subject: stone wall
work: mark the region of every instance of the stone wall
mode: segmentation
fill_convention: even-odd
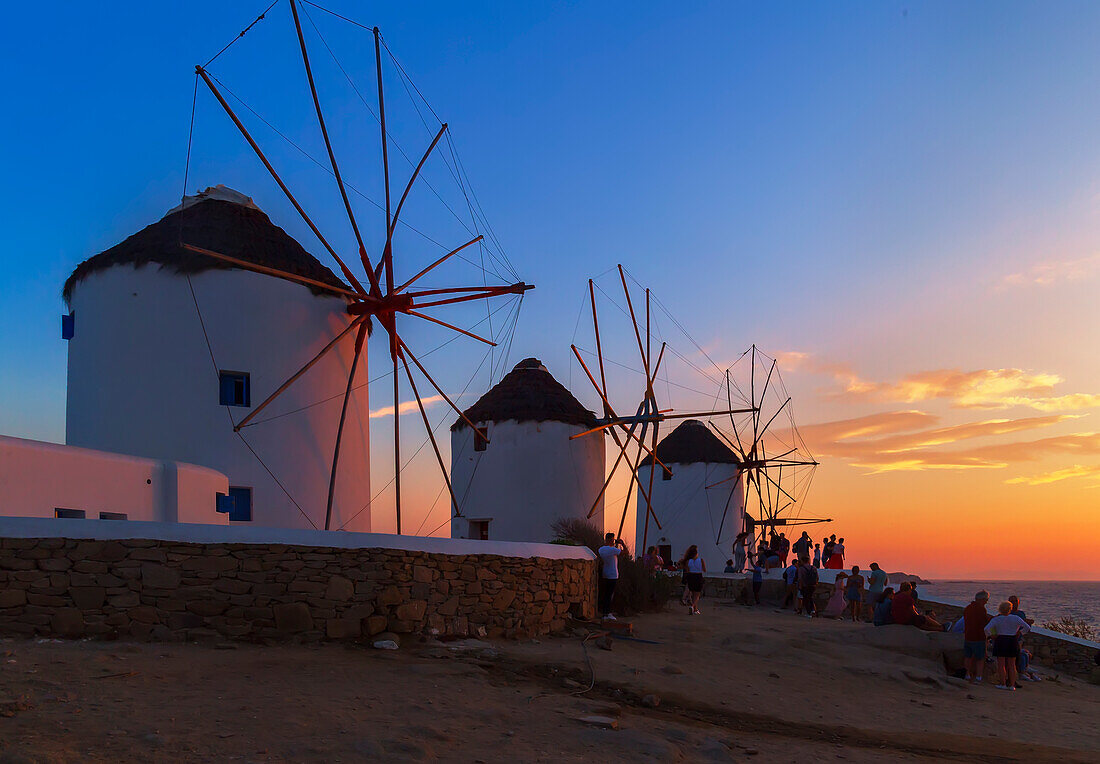
[[[16,538],[0,538],[0,633],[9,635],[186,640],[194,639],[279,640],[355,639],[383,632],[520,637],[560,630],[571,612],[590,619],[595,613],[595,561],[585,558],[512,557],[499,554],[450,554],[412,549],[319,547],[268,543],[200,543],[132,538],[85,540],[52,537]]]
[[[1025,638],[1025,646],[1032,650],[1036,663],[1073,675],[1100,682],[1100,677],[1094,658],[1100,645],[1077,639],[1046,630],[1033,627],[1033,631]],[[724,576],[720,577],[708,577],[705,582],[704,595],[722,599],[729,599],[748,604],[752,597],[751,577]],[[926,612],[934,611],[939,622],[961,618],[963,607],[923,597],[918,607]],[[782,603],[786,587],[781,580],[765,579],[761,592],[762,600],[773,607]],[[819,610],[823,608],[833,593],[834,583],[821,581],[815,591],[815,603]]]

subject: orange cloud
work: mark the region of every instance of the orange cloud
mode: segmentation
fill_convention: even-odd
[[[385,417],[392,417],[394,413],[394,408],[392,405],[383,407],[370,411],[369,416],[370,419]],[[400,414],[405,414],[418,410],[416,400],[402,402],[399,407]],[[421,399],[425,409],[444,399],[438,395],[426,397]]]
[[[999,289],[1027,286],[1048,286],[1059,282],[1083,280],[1100,274],[1100,252],[1087,257],[1071,260],[1038,263],[1025,271],[1006,275],[998,285]]]
[[[1043,485],[1077,477],[1084,477],[1100,474],[1100,466],[1092,466],[1074,465],[1074,466],[1032,476],[1023,476],[1009,479],[1004,482],[1008,484],[1023,484],[1032,486]]]
[[[872,381],[864,379],[846,364],[821,361],[806,352],[789,351],[779,354],[792,370],[832,377],[836,384],[833,389],[822,391],[825,398],[847,402],[874,401],[892,401],[910,403],[941,399],[958,408],[991,409],[1025,407],[1047,412],[1081,410],[1100,406],[1100,394],[1080,393],[1053,395],[1055,386],[1065,381],[1059,374],[1013,368],[969,370],[941,369],[910,373],[895,381]]]
[[[872,455],[852,464],[869,470],[873,474],[895,471],[909,471],[935,469],[1006,468],[1012,463],[1034,461],[1055,454],[1070,454],[1076,456],[1100,456],[1100,433],[1077,433],[1035,440],[985,446],[965,450],[949,451],[926,449],[910,451],[900,454],[885,453]]]

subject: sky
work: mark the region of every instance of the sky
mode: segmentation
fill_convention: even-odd
[[[676,360],[701,376],[735,361],[753,342],[779,361],[800,432],[821,464],[802,512],[835,519],[827,531],[846,537],[850,558],[938,578],[1097,579],[1090,553],[1100,544],[1100,306],[1100,141],[1099,73],[1094,43],[1100,7],[1086,2],[664,3],[327,2],[331,10],[381,29],[388,46],[450,133],[496,239],[489,269],[502,249],[517,274],[538,287],[524,298],[511,343],[479,367],[480,349],[451,345],[434,358],[445,387],[467,406],[518,359],[536,355],[590,407],[598,404],[568,346],[588,342],[580,317],[590,277],[612,295],[619,262],[686,328]],[[0,191],[0,433],[60,442],[64,440],[66,348],[59,335],[62,283],[77,263],[161,217],[187,191],[221,182],[242,190],[315,254],[322,252],[209,95],[198,91],[190,164],[186,163],[196,64],[211,58],[265,7],[255,2],[122,3],[57,9],[24,4],[9,10],[0,41],[8,65],[0,153],[6,181]],[[324,230],[347,228],[334,184],[304,153],[323,159],[286,0],[208,68],[255,112],[239,109]],[[319,86],[347,179],[380,199],[378,128],[358,96],[373,105],[373,52],[367,32],[305,5]],[[436,241],[458,246],[471,222],[443,153],[424,167],[435,194],[412,193],[406,217]],[[386,61],[390,134],[415,161],[432,136],[391,61]],[[448,518],[429,452],[412,463],[411,521],[428,533]],[[386,378],[371,386],[374,485],[385,485],[392,411],[386,411]],[[394,257],[410,273],[438,255],[437,245],[409,232]],[[476,258],[439,277],[438,284],[481,283]],[[357,95],[321,48],[317,29],[361,92]],[[410,344],[428,348],[439,335],[410,326]],[[380,212],[357,197],[377,243]],[[393,526],[382,495],[373,524],[384,532]],[[608,352],[637,358],[624,331]],[[494,318],[494,333],[510,333],[509,305]],[[375,343],[370,368],[384,369],[386,349]],[[623,382],[613,392],[624,405],[638,393]],[[409,454],[424,436],[405,426]],[[438,400],[429,410],[439,423],[449,416]],[[409,164],[394,157],[395,175],[409,176]]]

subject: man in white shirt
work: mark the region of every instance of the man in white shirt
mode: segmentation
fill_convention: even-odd
[[[605,543],[597,550],[601,561],[601,573],[599,581],[598,600],[598,610],[601,617],[607,620],[615,620],[615,616],[610,612],[614,592],[618,579],[618,557],[625,549],[625,543],[620,539],[616,539],[614,533],[609,532],[605,536]]]

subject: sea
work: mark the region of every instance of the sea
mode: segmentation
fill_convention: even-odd
[[[1020,609],[1038,624],[1065,616],[1085,621],[1100,632],[1100,581],[975,581],[953,580],[933,580],[931,584],[918,586],[920,594],[966,604],[970,602],[976,592],[983,589],[991,593],[989,611],[995,611],[996,605],[1013,595],[1020,597]]]

